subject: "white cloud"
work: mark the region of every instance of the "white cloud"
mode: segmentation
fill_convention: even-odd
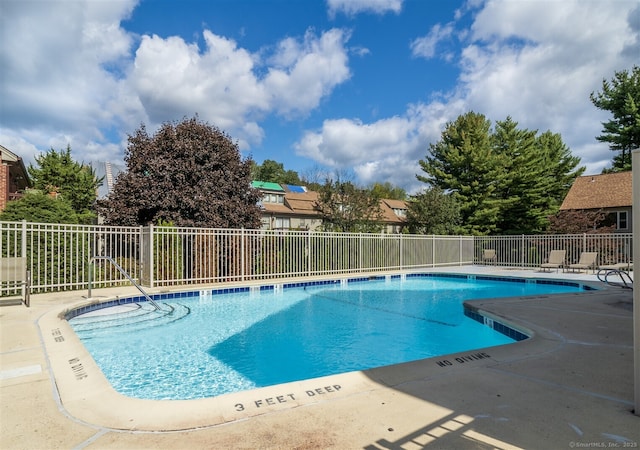
[[[202,50],[194,43],[189,44],[179,37],[161,38],[157,36],[144,36],[137,52],[130,81],[150,119],[156,123],[171,118],[177,119],[196,113],[203,119],[240,138],[243,149],[260,142],[265,135],[257,120],[266,113],[275,112],[288,117],[295,113],[304,115],[317,106],[323,97],[329,94],[335,86],[350,78],[346,45],[349,36],[340,30],[334,29],[317,36],[309,30],[302,40],[287,37],[277,45],[272,55],[265,56],[266,74],[261,80],[255,73],[262,71],[261,58],[237,46],[236,42],[204,30],[206,48]]]
[[[264,80],[264,86],[270,96],[270,102],[272,107],[281,114],[288,116],[292,113],[305,114],[317,106],[322,98],[331,93],[334,87],[346,81],[350,76],[347,51],[345,45],[350,36],[343,31],[335,28],[324,33],[318,38],[309,30],[305,35],[304,40],[300,42],[290,39],[284,40],[280,45],[276,54],[271,60],[278,64],[270,68]]]
[[[196,44],[188,44],[182,38],[173,36],[165,39],[158,36],[144,36],[136,53],[133,70],[129,79],[149,118],[156,123],[168,120],[178,120],[196,113],[203,119],[227,131],[240,128],[244,118],[253,111],[259,111],[268,109],[268,96],[253,73],[254,61],[250,53],[238,47],[234,41],[218,36],[209,31],[205,30],[203,35],[207,47],[202,53]]]
[[[366,185],[376,181],[387,181],[414,192],[421,186],[416,180],[417,160],[424,158],[428,150],[428,143],[438,140],[443,125],[454,118],[461,105],[453,103],[446,105],[434,101],[429,105],[421,104],[410,106],[402,117],[394,117],[365,124],[358,120],[347,119],[325,120],[320,131],[307,131],[302,138],[295,146],[297,153],[335,169],[352,168],[358,177],[358,182]]]
[[[390,12],[397,14],[399,14],[402,8],[403,0],[326,0],[329,8],[329,16],[334,17],[339,12],[341,12],[348,16],[353,16],[360,13],[367,12],[381,15]]]
[[[4,139],[18,141],[29,135],[31,144],[46,148],[50,142],[58,142],[82,134],[89,141],[105,142],[102,128],[114,126],[119,119],[103,106],[114,99],[114,92],[119,91],[119,74],[129,55],[133,38],[119,26],[120,21],[131,13],[136,2],[130,1],[106,2],[53,2],[9,1],[3,3],[0,25],[2,36],[0,48],[0,65],[3,71],[0,95],[3,105],[2,128],[0,132]],[[72,148],[79,146],[72,142]]]
[[[453,34],[454,30],[453,24],[450,23],[444,26],[437,24],[432,27],[429,33],[425,36],[417,38],[411,42],[410,46],[413,56],[426,58],[428,59],[434,57],[436,53],[436,45],[443,40],[448,38]]]

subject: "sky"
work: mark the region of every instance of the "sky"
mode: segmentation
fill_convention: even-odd
[[[340,174],[363,186],[388,182],[413,194],[426,186],[415,178],[431,144],[438,141],[445,125],[468,111],[480,112],[493,122],[511,117],[521,128],[558,133],[589,174],[600,173],[616,153],[595,139],[611,113],[597,109],[589,99],[590,93],[602,90],[602,81],[640,64],[640,3],[636,0],[119,0],[0,0],[0,143],[32,165],[42,152],[71,148],[74,159],[85,163],[105,161],[123,165],[127,138],[144,124],[151,134],[165,122],[176,122],[195,116],[227,133],[239,146],[243,158],[252,157],[258,164],[270,158],[310,179],[321,174]]]

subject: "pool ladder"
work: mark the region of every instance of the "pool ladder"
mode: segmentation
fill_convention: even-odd
[[[123,275],[141,292],[149,303],[158,311],[163,311],[160,307],[143,289],[116,261],[112,258],[108,256],[95,256],[91,258],[90,262],[88,290],[88,298],[91,298],[92,287],[93,269],[95,260],[106,260],[110,262]]]
[[[597,274],[597,278],[602,282],[606,283],[610,285],[621,286],[629,289],[633,289],[633,280],[629,274],[629,273],[623,270],[615,269],[600,269]],[[612,282],[607,278],[611,275],[616,275],[620,277],[621,282]]]

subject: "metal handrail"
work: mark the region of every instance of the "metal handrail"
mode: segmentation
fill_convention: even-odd
[[[602,282],[613,285],[617,284],[608,280],[609,275],[618,275],[622,282],[624,287],[631,289],[633,289],[633,280],[628,272],[623,270],[615,269],[600,269],[597,274],[598,279]]]
[[[91,258],[89,265],[90,266],[88,288],[88,298],[91,298],[92,284],[94,261],[97,260],[106,260],[110,262],[142,293],[149,303],[153,305],[156,310],[163,311],[160,307],[143,289],[116,261],[112,258],[108,256],[95,256]]]

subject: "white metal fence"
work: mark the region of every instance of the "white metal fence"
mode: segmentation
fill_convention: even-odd
[[[582,252],[598,252],[597,265],[601,266],[622,263],[628,264],[633,261],[632,248],[632,233],[616,233],[614,234],[587,234],[565,235],[526,235],[504,236],[484,236],[475,238],[475,262],[481,262],[483,249],[492,249],[496,251],[496,260],[492,263],[501,266],[505,266],[526,268],[537,267],[547,259],[551,250],[566,250],[565,264],[577,263]]]
[[[130,283],[109,261],[98,260],[91,264],[93,256],[109,256],[143,286],[151,287],[216,283],[228,281],[243,281],[434,267],[438,266],[472,264],[474,257],[474,239],[468,236],[431,236],[316,232],[308,231],[281,231],[163,227],[119,227],[11,222],[0,222],[0,257],[25,256],[32,275],[32,289],[35,293],[88,288],[90,276],[94,287],[109,287]],[[0,295],[14,295],[7,286],[0,286]]]
[[[107,256],[113,258],[131,277],[147,287],[206,284],[230,281],[243,281],[367,272],[408,270],[451,265],[482,263],[482,249],[496,249],[497,259],[494,263],[501,266],[534,267],[545,261],[551,249],[567,249],[567,264],[577,261],[582,251],[598,251],[600,265],[631,261],[631,234],[583,235],[497,236],[489,237],[343,233],[161,227],[121,227],[15,222],[0,222],[0,257],[25,257],[32,276],[33,293],[83,289],[88,287],[91,272],[94,287],[108,287],[129,284],[129,280],[107,261],[98,260],[91,264],[93,256]],[[0,284],[0,295],[16,295],[8,285]]]

